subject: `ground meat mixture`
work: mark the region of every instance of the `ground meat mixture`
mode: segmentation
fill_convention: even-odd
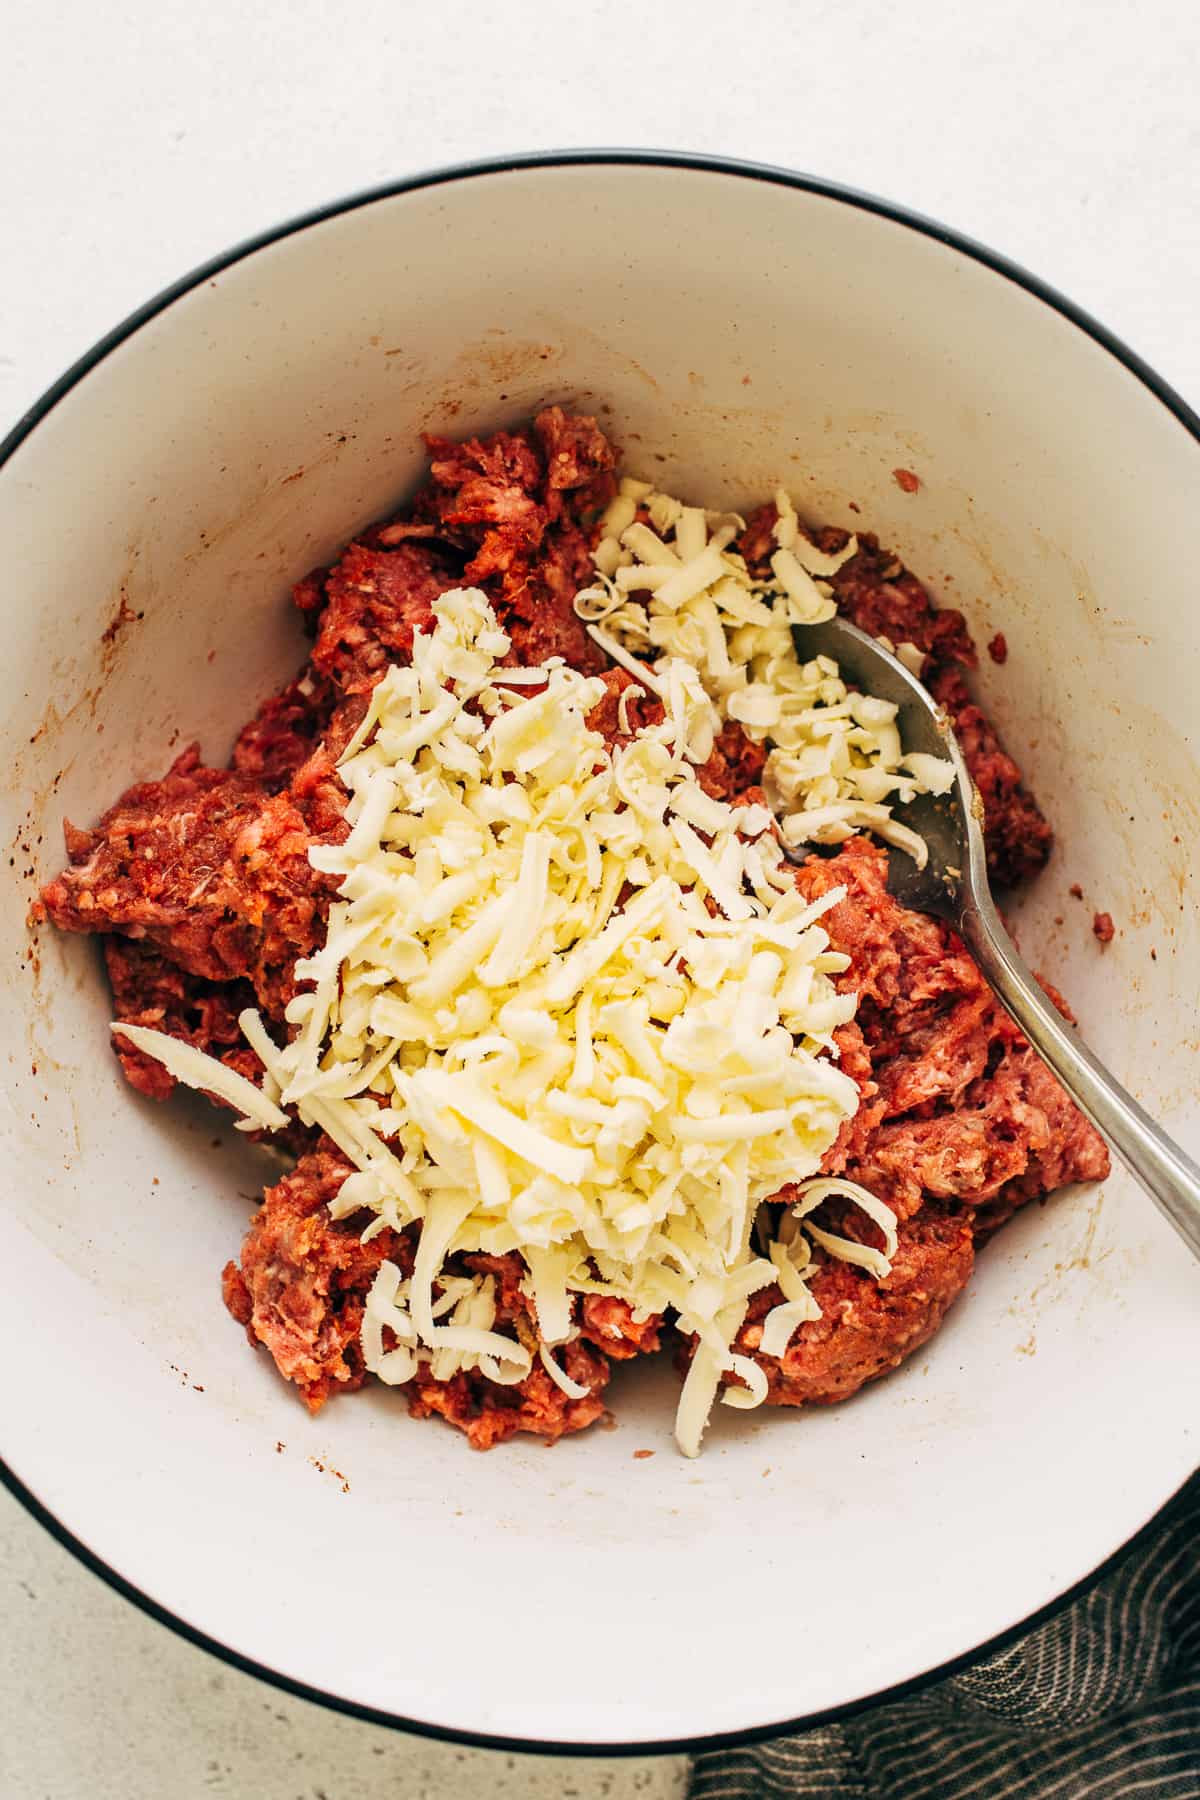
[[[202,766],[196,745],[179,755],[163,780],[133,786],[89,833],[68,828],[69,868],[41,894],[47,916],[62,930],[122,934],[154,945],[186,974],[214,983],[249,980],[264,1010],[279,1018],[294,990],[293,963],[322,943],[331,887],[308,863],[309,846],[345,830],[339,812],[326,820],[320,793],[301,782],[309,765],[299,771],[287,791],[273,794],[257,777]]]
[[[765,747],[749,740],[736,722],[728,721],[717,736],[712,755],[696,772],[701,785],[715,799],[731,801],[753,789],[757,790],[766,760]]]
[[[809,900],[841,887],[847,894],[822,920],[834,945],[851,959],[837,985],[860,996],[856,1019],[837,1034],[843,1067],[860,1088],[860,1107],[823,1161],[823,1173],[844,1175],[886,1200],[899,1219],[899,1251],[886,1282],[817,1251],[821,1269],[810,1285],[823,1317],[798,1329],[783,1360],[760,1356],[761,1319],[784,1295],[775,1285],[754,1296],[739,1342],[766,1370],[772,1404],[836,1401],[897,1364],[930,1337],[971,1272],[975,1243],[987,1237],[1021,1205],[1067,1184],[1104,1179],[1110,1164],[1105,1145],[995,1000],[964,946],[947,923],[902,908],[886,889],[887,854],[858,838],[830,857],[814,857],[797,871],[797,884]],[[839,1205],[813,1215],[819,1225],[882,1247],[882,1238],[855,1208]],[[1072,1016],[1058,995],[1048,990],[1066,1017]]]
[[[615,453],[594,420],[549,407],[526,428],[459,443],[431,437],[429,478],[402,512],[365,530],[332,565],[305,576],[293,596],[313,638],[309,662],[242,730],[227,769],[208,768],[190,747],[159,780],[134,785],[90,832],[67,827],[68,868],[42,893],[43,913],[62,929],[100,934],[117,1019],[169,1032],[255,1079],[260,1070],[237,1030],[238,1012],[255,1003],[278,1023],[295,989],[294,963],[322,943],[332,891],[307,860],[310,846],[344,837],[344,794],[334,765],[362,716],[371,687],[433,622],[432,603],[449,585],[482,585],[512,641],[511,663],[532,664],[554,654],[606,681],[590,723],[610,741],[662,718],[660,703],[622,669],[610,669],[572,610],[575,591],[589,580],[597,517],[615,490]],[[799,1328],[782,1359],[761,1356],[761,1320],[782,1295],[773,1287],[753,1296],[738,1346],[765,1368],[772,1404],[833,1403],[890,1369],[930,1337],[969,1276],[976,1246],[1019,1206],[1068,1182],[1101,1179],[1109,1164],[1104,1146],[996,1004],[961,942],[944,923],[905,910],[886,892],[886,855],[862,839],[814,857],[796,875],[806,897],[846,889],[822,924],[851,963],[839,983],[861,995],[855,1020],[835,1034],[841,1065],[859,1087],[860,1103],[823,1165],[872,1189],[897,1212],[900,1249],[884,1282],[816,1250],[819,1320]],[[229,1310],[313,1409],[365,1381],[359,1337],[366,1297],[384,1259],[411,1271],[415,1235],[382,1230],[363,1244],[367,1214],[334,1221],[327,1208],[352,1170],[326,1138],[297,1126],[284,1142],[296,1165],[267,1191],[222,1285]],[[967,685],[977,657],[961,613],[936,607],[923,587],[867,533],[833,580],[841,610],[864,629],[921,652],[924,678],[952,716],[985,805],[990,870],[1004,884],[1035,874],[1050,853],[1051,830]],[[576,1299],[576,1336],[555,1354],[585,1396],[570,1399],[540,1366],[511,1388],[468,1369],[443,1382],[425,1364],[405,1390],[414,1416],[441,1415],[481,1449],[522,1431],[553,1440],[601,1417],[610,1363],[659,1350],[665,1321],[637,1318],[621,1299],[594,1294]],[[537,1321],[519,1257],[455,1258],[447,1271],[492,1278],[499,1321],[536,1351]],[[758,800],[765,750],[728,725],[698,776],[721,799]],[[174,1085],[159,1063],[115,1040],[125,1077],[144,1095],[162,1100]],[[774,546],[774,507],[752,515],[738,546],[754,573],[764,573]],[[877,1245],[877,1228],[846,1203],[826,1202],[817,1222]],[[843,549],[847,533],[814,530],[823,551]],[[1096,936],[1111,939],[1111,919],[1096,915]]]
[[[321,610],[312,659],[313,667],[345,693],[368,693],[393,660],[406,659],[411,653],[414,630],[430,631],[434,622],[433,601],[461,578],[461,564],[431,543],[403,541],[386,550],[366,543],[352,543],[316,589],[314,577],[298,591],[305,608],[315,590]]]
[[[522,1431],[553,1441],[587,1427],[602,1416],[606,1407],[601,1395],[610,1375],[606,1359],[579,1339],[561,1347],[556,1353],[568,1377],[590,1390],[585,1398],[570,1399],[538,1365],[519,1385],[501,1386],[487,1380],[478,1370],[461,1371],[446,1382],[436,1381],[425,1364],[408,1385],[410,1414],[419,1419],[437,1414],[464,1432],[473,1448],[487,1449]]]
[[[363,1243],[360,1236],[371,1215],[353,1215],[334,1223],[327,1210],[352,1170],[334,1150],[321,1149],[303,1156],[291,1173],[267,1191],[243,1244],[240,1261],[227,1264],[222,1276],[225,1304],[254,1344],[266,1346],[282,1376],[298,1385],[309,1409],[315,1413],[334,1392],[353,1392],[365,1379],[359,1340],[366,1298],[384,1259],[396,1263],[406,1275],[412,1272],[413,1243],[387,1229]],[[605,1409],[599,1396],[608,1379],[608,1361],[580,1340],[559,1353],[569,1376],[591,1390],[586,1399],[569,1400],[540,1367],[516,1387],[500,1386],[473,1370],[440,1383],[424,1368],[404,1390],[415,1418],[438,1413],[463,1430],[476,1448],[486,1448],[521,1430],[553,1439],[592,1423]],[[466,1267],[496,1279],[499,1322],[522,1321],[532,1329],[532,1317],[519,1285],[522,1271],[519,1258],[463,1257]]]
[[[813,858],[797,872],[797,883],[809,899],[843,886],[847,895],[823,920],[833,943],[851,959],[837,983],[860,996],[854,1026],[862,1043],[845,1062],[864,1094],[859,1111],[825,1160],[825,1171],[845,1175],[884,1197],[901,1218],[911,1218],[929,1199],[1004,1210],[1071,1182],[1099,1180],[1109,1171],[1106,1147],[995,1000],[962,942],[944,921],[905,909],[886,891],[887,854],[858,838],[829,858]],[[1070,1011],[1052,989],[1047,990],[1068,1019]]]
[[[169,960],[154,942],[113,935],[101,940],[113,1001],[113,1017],[121,1022],[163,1031],[227,1062],[253,1079],[259,1072],[257,1060],[244,1044],[238,1024],[239,1011],[255,1004],[255,992],[247,981],[213,982],[191,974]],[[118,1036],[113,1044],[126,1078],[134,1088],[152,1099],[165,1099],[177,1084],[161,1063]]]
[[[237,737],[231,759],[231,769],[260,783],[269,792],[281,791],[327,738],[340,694],[311,664],[279,694],[268,699]]]
[[[412,1268],[412,1249],[406,1240],[385,1229],[363,1245],[360,1235],[370,1218],[361,1216],[334,1223],[326,1209],[353,1170],[335,1153],[320,1149],[300,1159],[294,1170],[266,1192],[243,1244],[240,1263],[227,1263],[221,1279],[226,1307],[245,1328],[251,1344],[265,1344],[283,1377],[297,1384],[310,1410],[316,1412],[333,1391],[354,1391],[365,1379],[359,1343],[365,1298],[383,1260],[395,1261],[407,1274]]]
[[[588,726],[603,735],[610,747],[620,741],[627,732],[634,734],[641,730],[661,723],[665,715],[662,703],[622,667],[605,670],[603,675],[606,691],[603,698],[587,717]]]
[[[781,1359],[761,1354],[762,1318],[782,1297],[777,1288],[768,1288],[753,1297],[737,1347],[755,1360],[767,1375],[769,1405],[829,1404],[847,1398],[867,1381],[887,1373],[931,1338],[969,1278],[975,1258],[971,1225],[963,1213],[929,1204],[902,1224],[889,1278],[881,1284],[849,1264],[814,1253],[821,1266],[809,1285],[823,1316],[798,1328]]]
[[[447,588],[464,582],[484,588],[512,640],[512,662],[531,666],[557,654],[585,672],[601,672],[605,660],[572,610],[573,595],[590,579],[590,538],[585,526],[614,491],[614,453],[594,421],[550,408],[539,414],[530,429],[459,443],[429,436],[430,478],[401,517],[375,526],[348,547],[332,570],[313,572],[296,590],[295,601],[316,625],[313,665],[346,693],[367,692],[391,660],[410,652],[413,630],[431,627],[433,601]]]
[[[579,1334],[590,1343],[604,1350],[609,1357],[621,1360],[657,1350],[660,1344],[661,1318],[652,1315],[642,1322],[637,1321],[628,1303],[618,1297],[601,1295],[588,1295],[582,1299],[579,1310]]]
[[[1023,782],[1019,766],[1005,750],[987,717],[971,698],[962,669],[954,664],[939,668],[926,680],[931,692],[952,718],[959,744],[983,803],[989,874],[999,885],[1011,887],[1037,874],[1048,859],[1053,841],[1053,830]]]

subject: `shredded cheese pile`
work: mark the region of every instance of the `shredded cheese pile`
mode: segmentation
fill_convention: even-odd
[[[893,816],[892,803],[923,793],[946,793],[954,780],[949,762],[924,753],[904,753],[892,703],[846,689],[835,662],[824,655],[802,664],[796,655],[791,626],[824,622],[837,610],[828,578],[858,552],[855,537],[836,555],[825,555],[802,533],[791,498],[781,488],[774,497],[777,514],[770,580],[756,581],[731,545],[745,522],[736,515],[707,512],[655,491],[649,483],[626,479],[606,512],[594,559],[597,581],[577,594],[575,605],[595,641],[630,668],[646,657],[680,658],[695,670],[714,707],[716,727],[735,720],[752,741],[770,744],[763,785],[789,844],[836,844],[865,829],[909,852],[922,867],[928,854],[923,838]],[[909,665],[921,655],[909,644],[897,651]],[[640,677],[655,686],[659,664],[655,661]]]
[[[278,1044],[253,1009],[240,1022],[265,1069],[262,1091],[195,1049],[142,1027],[114,1027],[184,1081],[229,1099],[251,1127],[281,1128],[290,1108],[337,1143],[353,1167],[331,1211],[374,1215],[365,1235],[421,1224],[412,1277],[385,1260],[368,1298],[362,1341],[367,1367],[387,1383],[404,1383],[425,1362],[440,1379],[470,1367],[503,1384],[524,1380],[537,1359],[565,1394],[582,1396],[554,1353],[577,1334],[578,1295],[617,1295],[641,1321],[670,1309],[698,1344],[680,1399],[675,1435],[694,1456],[719,1389],[730,1406],[756,1406],[767,1394],[764,1371],[732,1348],[752,1293],[777,1281],[785,1297],[764,1319],[762,1349],[780,1356],[798,1325],[820,1314],[808,1287],[810,1241],[882,1275],[897,1244],[891,1210],[850,1183],[813,1178],[859,1094],[838,1063],[833,1033],[856,1009],[829,978],[847,967],[819,922],[843,889],[808,905],[798,893],[766,807],[712,800],[695,778],[713,743],[715,692],[725,715],[786,738],[799,794],[821,778],[842,790],[902,761],[890,722],[845,696],[832,669],[799,670],[760,593],[727,563],[728,525],[684,508],[670,521],[675,548],[632,523],[620,533],[640,560],[612,561],[613,576],[666,569],[648,624],[663,637],[651,678],[666,718],[609,746],[587,721],[606,687],[553,659],[540,669],[500,668],[510,644],[481,591],[451,590],[436,602],[434,631],[415,637],[411,666],[389,668],[338,768],[349,794],[346,841],[310,850],[312,865],[339,880],[324,947],[297,966],[288,1043]],[[494,1282],[446,1271],[446,1259],[462,1251],[519,1252],[539,1330],[536,1350],[497,1326]],[[799,1222],[833,1191],[851,1196],[884,1231],[883,1254]],[[774,1242],[763,1202],[797,1181],[800,1199]],[[702,663],[691,634],[706,634],[723,653]]]

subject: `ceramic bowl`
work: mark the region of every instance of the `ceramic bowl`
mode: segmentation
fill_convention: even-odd
[[[1194,1152],[1200,1147],[1200,934],[1189,882],[1200,842],[1195,731],[1200,622],[1192,592],[1200,423],[1138,360],[1067,303],[979,247],[889,205],[777,171],[663,156],[587,153],[452,170],[347,201],[232,252],[150,303],[65,376],[3,446],[0,509],[6,576],[3,828],[11,865],[2,905],[5,1196],[0,1214],[0,1365],[5,1369],[2,1444],[13,1487],[70,1546],[140,1604],[232,1662],[361,1715],[474,1740],[574,1748],[666,1746],[750,1735],[861,1704],[969,1656],[1070,1593],[1151,1519],[1196,1465],[1194,1371],[1200,1361],[1198,1275],[1169,1229],[1125,1177],[1030,1208],[991,1244],[944,1330],[897,1374],[837,1409],[718,1415],[697,1464],[673,1451],[670,1368],[620,1368],[611,1386],[618,1428],[475,1455],[451,1429],[408,1421],[401,1394],[373,1390],[310,1417],[221,1309],[218,1270],[239,1244],[263,1172],[202,1103],[146,1104],[123,1085],[107,1042],[108,1001],[93,943],[26,929],[35,888],[60,866],[63,816],[87,824],[132,780],[157,775],[186,740],[221,759],[237,726],[304,654],[288,585],[406,493],[421,471],[420,431],[483,432],[558,400],[599,413],[636,471],[716,506],[750,502],[785,481],[811,519],[873,529],[987,640],[1002,629],[1010,655],[978,684],[1059,830],[1054,862],[1017,908],[1023,945],[1068,994],[1098,1051]],[[1093,907],[1111,912],[1118,932],[1103,951],[1089,931]]]

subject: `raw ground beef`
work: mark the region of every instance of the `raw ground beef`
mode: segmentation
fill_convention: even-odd
[[[847,896],[822,919],[834,945],[851,959],[836,984],[861,996],[855,1020],[838,1035],[843,1067],[860,1087],[861,1105],[823,1161],[823,1173],[844,1175],[887,1201],[899,1220],[899,1250],[885,1282],[816,1250],[819,1271],[810,1284],[823,1316],[797,1329],[782,1360],[760,1354],[761,1319],[784,1295],[775,1285],[754,1296],[738,1342],[766,1371],[771,1404],[830,1403],[895,1366],[930,1337],[970,1275],[976,1246],[1025,1203],[1072,1182],[1103,1180],[1110,1168],[1107,1148],[992,996],[964,946],[945,922],[903,909],[886,890],[887,854],[858,838],[830,858],[813,858],[797,871],[797,884],[809,899],[843,886]],[[829,1201],[811,1216],[827,1229],[882,1247],[882,1235],[854,1206]],[[1072,1016],[1058,995],[1047,989],[1066,1017]]]
[[[282,692],[267,699],[237,737],[231,759],[231,769],[255,780],[272,793],[286,788],[294,775],[307,762],[322,741],[328,741],[331,722],[340,697],[338,690],[309,664]]]
[[[888,1280],[879,1282],[850,1265],[814,1252],[820,1268],[809,1284],[823,1316],[798,1328],[781,1359],[764,1355],[759,1348],[763,1317],[783,1297],[775,1287],[754,1295],[736,1346],[755,1360],[767,1375],[769,1405],[829,1404],[847,1398],[866,1382],[890,1371],[932,1336],[970,1276],[974,1260],[974,1243],[969,1219],[959,1210],[945,1210],[931,1202],[900,1226],[898,1248]],[[844,1231],[849,1221],[837,1221]]]
[[[313,666],[346,693],[367,692],[390,661],[410,652],[413,629],[431,627],[433,601],[448,587],[463,583],[484,587],[512,641],[511,661],[531,666],[556,653],[587,673],[603,670],[605,660],[572,610],[573,595],[590,577],[590,540],[584,525],[615,491],[613,451],[594,421],[548,408],[525,430],[457,444],[431,436],[426,441],[431,457],[430,478],[400,518],[379,524],[349,545],[332,569],[316,571],[298,586],[295,599],[316,625]]]
[[[559,1348],[556,1354],[569,1378],[590,1390],[585,1398],[569,1399],[539,1365],[523,1381],[513,1386],[501,1386],[487,1380],[479,1371],[461,1371],[446,1382],[436,1381],[424,1364],[408,1385],[410,1415],[421,1419],[437,1414],[464,1432],[473,1448],[487,1449],[522,1431],[552,1441],[587,1427],[602,1416],[606,1408],[601,1396],[610,1376],[607,1360],[579,1339]]]
[[[115,935],[102,938],[103,953],[113,999],[113,1018],[123,1023],[160,1030],[194,1045],[199,1050],[227,1061],[240,1072],[256,1078],[259,1062],[244,1044],[237,1021],[241,1010],[256,1003],[254,991],[247,981],[213,982],[191,974],[169,960],[154,942]],[[113,1043],[127,1081],[151,1099],[166,1099],[176,1084],[161,1063],[118,1036]]]
[[[615,454],[594,420],[549,407],[528,428],[459,443],[429,438],[430,477],[404,511],[364,531],[333,564],[299,581],[293,595],[314,640],[309,662],[240,732],[228,770],[205,767],[193,746],[159,780],[133,786],[90,832],[67,827],[68,868],[42,893],[43,913],[62,929],[101,934],[117,1019],[165,1030],[256,1078],[258,1062],[238,1036],[237,1013],[255,1003],[278,1022],[294,988],[294,962],[323,942],[331,888],[308,864],[309,846],[345,835],[336,758],[361,718],[371,686],[433,620],[432,601],[460,581],[484,586],[511,638],[514,665],[562,654],[575,668],[605,675],[607,691],[590,722],[610,739],[662,717],[658,702],[604,659],[572,611],[574,591],[588,579],[595,518],[615,490]],[[809,897],[843,885],[847,894],[823,921],[835,946],[852,959],[840,984],[861,994],[856,1020],[836,1033],[842,1063],[862,1099],[824,1163],[873,1189],[897,1211],[900,1245],[885,1282],[819,1251],[812,1286],[823,1316],[797,1332],[781,1360],[760,1356],[761,1317],[782,1296],[773,1288],[754,1296],[738,1343],[766,1369],[772,1404],[831,1403],[893,1367],[930,1337],[970,1274],[976,1244],[1022,1204],[1068,1182],[1103,1177],[1107,1151],[995,1003],[963,946],[943,923],[902,909],[886,892],[884,853],[858,839],[796,871]],[[358,1335],[366,1296],[384,1258],[411,1269],[413,1236],[384,1231],[362,1244],[366,1215],[334,1222],[327,1208],[351,1170],[326,1138],[296,1126],[285,1140],[296,1166],[267,1191],[222,1285],[227,1307],[314,1409],[365,1380]],[[1009,885],[1039,870],[1051,850],[1051,830],[966,684],[978,658],[960,612],[943,608],[868,533],[833,580],[841,609],[861,627],[922,651],[924,678],[952,715],[985,804],[991,873]],[[586,1397],[570,1400],[539,1366],[518,1387],[499,1386],[473,1370],[439,1382],[425,1365],[405,1391],[415,1416],[442,1415],[483,1448],[523,1430],[553,1440],[600,1417],[610,1361],[658,1350],[663,1320],[636,1321],[623,1301],[590,1295],[575,1302],[578,1337],[557,1352]],[[713,795],[757,799],[765,752],[728,726],[699,777]],[[518,1257],[468,1256],[455,1267],[494,1278],[499,1320],[534,1350],[538,1327]],[[165,1098],[174,1083],[157,1062],[115,1040],[128,1081],[151,1099]],[[773,549],[774,507],[753,514],[738,547],[759,573]],[[818,1216],[828,1227],[878,1244],[876,1228],[852,1207],[829,1201]],[[832,529],[812,533],[820,549],[839,551],[848,535]]]
[[[813,858],[797,871],[797,883],[809,899],[843,886],[847,895],[822,920],[833,942],[851,961],[837,985],[860,996],[854,1023],[871,1066],[869,1078],[854,1067],[864,1097],[858,1113],[826,1158],[824,1167],[882,1195],[902,1219],[911,1218],[928,1200],[961,1203],[971,1220],[975,1208],[987,1206],[990,1226],[1002,1212],[1071,1182],[1101,1180],[1108,1172],[1108,1150],[992,995],[960,939],[944,921],[905,909],[886,891],[887,854],[864,839],[855,839],[831,858]],[[1046,989],[1066,1018],[1072,1016],[1059,995]]]
[[[244,1241],[240,1263],[227,1263],[222,1276],[223,1295],[229,1311],[246,1329],[250,1343],[267,1346],[282,1376],[298,1385],[309,1409],[315,1413],[333,1391],[354,1391],[365,1379],[359,1342],[365,1298],[382,1261],[389,1260],[411,1273],[413,1249],[407,1240],[385,1229],[364,1245],[359,1238],[370,1216],[333,1221],[326,1210],[352,1169],[335,1153],[321,1148],[302,1157],[293,1171],[267,1190]]]
[[[314,872],[307,857],[310,846],[344,832],[340,806],[328,818],[322,782],[306,783],[306,763],[285,791],[273,793],[256,777],[204,767],[194,744],[180,755],[162,780],[131,787],[90,833],[68,828],[69,866],[40,896],[45,913],[62,930],[121,934],[154,945],[186,974],[213,984],[249,980],[266,1013],[279,1018],[294,989],[293,964],[321,944],[332,884]]]
[[[383,1260],[394,1262],[410,1275],[415,1244],[387,1229],[362,1244],[360,1235],[372,1216],[364,1213],[333,1222],[327,1208],[353,1170],[329,1145],[303,1155],[292,1172],[266,1191],[243,1244],[239,1262],[229,1262],[223,1273],[224,1302],[255,1345],[266,1346],[282,1376],[298,1385],[309,1409],[315,1413],[333,1393],[356,1390],[366,1378],[358,1342],[366,1298]],[[590,1390],[585,1398],[569,1399],[540,1366],[514,1387],[495,1384],[478,1371],[463,1371],[448,1381],[438,1381],[425,1366],[404,1389],[412,1415],[421,1418],[437,1413],[464,1431],[474,1448],[487,1448],[522,1430],[553,1440],[593,1423],[605,1410],[601,1395],[609,1376],[607,1356],[626,1357],[658,1348],[657,1320],[635,1325],[628,1307],[618,1300],[588,1296],[579,1307],[580,1337],[557,1352],[569,1377]],[[521,1286],[524,1269],[518,1257],[477,1255],[450,1259],[446,1273],[488,1275],[494,1280],[499,1326],[512,1325],[521,1341],[537,1348],[536,1318]]]

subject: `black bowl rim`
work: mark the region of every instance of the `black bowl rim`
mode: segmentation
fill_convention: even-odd
[[[663,167],[727,175],[795,189],[885,218],[968,256],[1044,303],[1106,350],[1163,404],[1185,430],[1200,444],[1200,415],[1128,345],[1084,310],[1024,268],[959,231],[890,200],[814,175],[738,159],[665,150],[596,147],[522,153],[435,168],[362,190],[277,224],[207,261],[154,296],[93,345],[25,412],[0,444],[0,470],[57,404],[115,349],[176,300],[260,250],[318,224],[385,199],[438,186],[533,169],[607,165]],[[578,1742],[488,1734],[404,1717],[318,1689],[260,1663],[201,1631],[138,1589],[90,1549],[45,1507],[2,1459],[0,1481],[51,1536],[108,1585],[150,1617],[227,1664],[292,1695],[365,1722],[470,1747],[520,1753],[590,1757],[644,1756],[707,1752],[750,1745],[848,1718],[924,1690],[1006,1647],[1086,1593],[1143,1542],[1178,1495],[1173,1494],[1130,1539],[1073,1586],[1007,1630],[924,1673],[836,1707],[744,1729],[694,1737],[613,1742]]]

